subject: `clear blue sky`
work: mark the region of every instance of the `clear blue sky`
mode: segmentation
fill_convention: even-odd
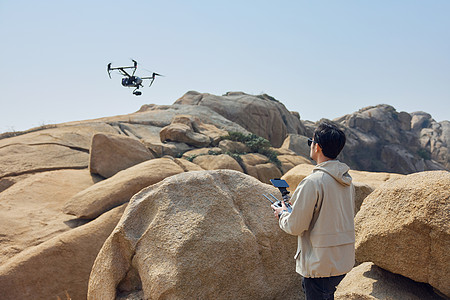
[[[45,1],[0,0],[0,131],[23,130],[40,125],[95,118],[135,112],[144,104],[171,104],[189,90],[221,95],[229,91],[243,91],[250,94],[266,93],[281,101],[290,110],[299,112],[302,119],[316,121],[323,117],[331,119],[350,113],[367,106],[384,103],[392,105],[399,111],[427,111],[438,121],[450,120],[450,0],[388,0],[366,1],[331,0],[287,1],[84,1]],[[121,77],[116,74],[111,81],[106,72],[106,64],[128,65],[131,57],[135,59],[148,71],[139,68],[137,75],[148,75],[154,71],[167,76],[156,79],[151,88],[145,87],[141,97],[132,96],[132,90],[121,86]]]

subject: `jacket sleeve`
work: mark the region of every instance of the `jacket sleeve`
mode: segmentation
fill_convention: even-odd
[[[279,220],[279,225],[282,230],[291,235],[301,235],[304,231],[308,230],[318,201],[320,198],[320,191],[313,182],[305,178],[296,189],[292,197],[295,201],[292,206],[292,213],[283,212]]]

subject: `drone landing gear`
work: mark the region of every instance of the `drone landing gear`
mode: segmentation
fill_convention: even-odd
[[[142,92],[136,89],[133,91],[134,96],[135,95],[138,96],[142,95]]]

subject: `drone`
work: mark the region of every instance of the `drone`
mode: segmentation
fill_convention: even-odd
[[[137,61],[133,60],[133,66],[119,67],[111,67],[112,62],[107,65],[107,69],[109,77],[111,78],[111,71],[116,70],[118,70],[121,74],[121,75],[125,76],[122,80],[122,86],[127,87],[134,87],[133,94],[137,96],[139,96],[143,93],[138,88],[143,87],[142,82],[147,79],[151,80],[150,83],[149,87],[151,86],[157,76],[163,76],[163,75],[153,72],[152,76],[146,77],[139,77],[134,75],[136,71],[137,67]],[[133,69],[131,76],[126,70],[124,69]]]

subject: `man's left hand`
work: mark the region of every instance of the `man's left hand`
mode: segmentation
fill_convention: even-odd
[[[277,219],[278,219],[280,214],[281,214],[282,211],[287,211],[287,209],[285,205],[284,201],[281,201],[282,207],[277,207],[273,205],[271,205],[271,207],[274,211],[274,214]]]

